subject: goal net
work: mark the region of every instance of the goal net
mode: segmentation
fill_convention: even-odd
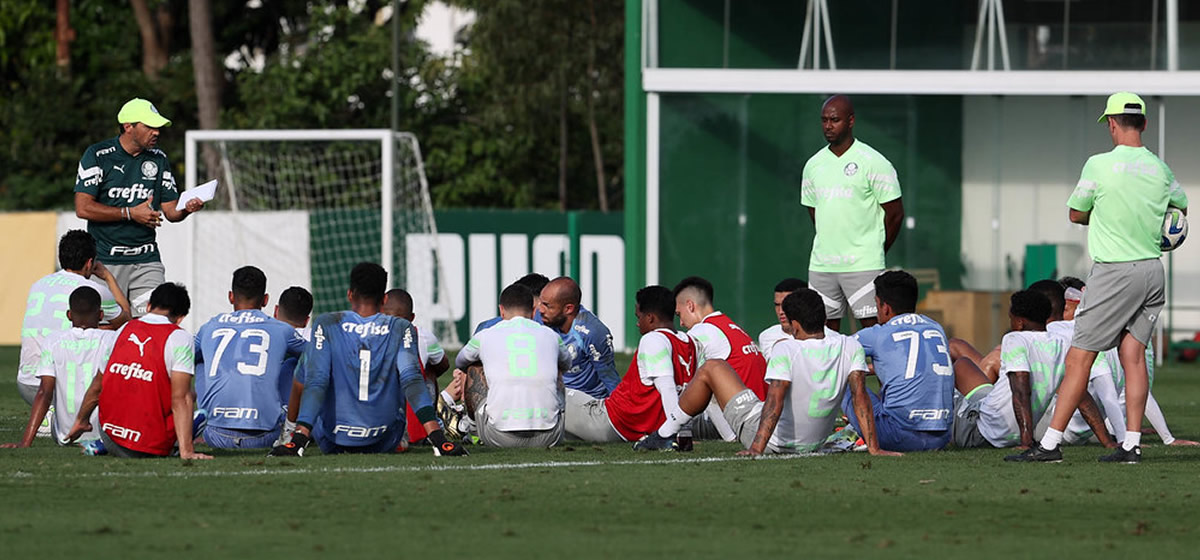
[[[274,130],[230,131],[189,131],[186,136],[187,188],[212,180],[220,181],[216,196],[194,220],[192,269],[186,273],[194,296],[193,312],[203,319],[228,309],[227,295],[233,270],[250,264],[265,270],[272,304],[287,286],[302,286],[314,294],[314,315],[347,308],[346,294],[351,267],[364,260],[379,263],[389,272],[389,288],[404,288],[413,295],[417,327],[432,330],[447,347],[459,346],[436,241],[437,231],[418,139],[409,133],[380,130]]]

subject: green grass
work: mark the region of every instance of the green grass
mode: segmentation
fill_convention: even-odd
[[[956,450],[886,459],[857,454],[813,458],[733,460],[735,445],[701,442],[693,454],[636,454],[626,445],[571,444],[547,451],[476,449],[471,457],[434,459],[426,449],[397,456],[319,456],[285,460],[265,458],[261,452],[214,452],[215,461],[184,462],[174,459],[131,461],[85,457],[40,438],[30,450],[0,450],[2,509],[0,513],[0,547],[5,558],[94,556],[103,557],[260,557],[293,558],[410,556],[483,558],[744,557],[1017,557],[1189,556],[1200,535],[1195,512],[1200,505],[1200,449],[1150,446],[1140,466],[1099,465],[1100,447],[1069,448],[1061,465],[1016,465],[1001,462],[1005,450]],[[1193,365],[1160,369],[1155,391],[1177,436],[1200,440],[1200,380]],[[11,380],[0,385],[0,440],[15,441],[28,413]],[[14,371],[17,351],[0,347],[0,369]]]

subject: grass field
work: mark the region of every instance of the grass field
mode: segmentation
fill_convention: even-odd
[[[846,557],[1148,557],[1191,557],[1200,535],[1200,448],[1147,447],[1141,466],[1101,465],[1094,461],[1104,451],[1096,446],[1066,449],[1067,462],[1056,465],[1005,464],[1002,450],[955,450],[887,459],[860,454],[782,459],[735,460],[733,444],[701,442],[691,454],[636,454],[626,445],[568,444],[545,452],[473,448],[471,457],[434,459],[427,449],[396,456],[318,456],[283,460],[264,457],[262,452],[215,452],[213,461],[185,462],[174,459],[131,461],[86,457],[40,438],[30,450],[1,450],[0,545],[4,558],[67,557],[234,557],[308,558],[361,557],[533,558]],[[1190,365],[1162,368],[1154,389],[1177,436],[1200,440],[1200,371]],[[11,380],[0,385],[0,440],[16,441],[28,413]],[[15,370],[16,348],[0,347],[0,370]]]

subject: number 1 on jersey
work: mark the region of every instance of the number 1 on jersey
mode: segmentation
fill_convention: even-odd
[[[371,351],[368,349],[361,349],[359,353],[360,368],[358,400],[366,402],[369,396],[369,379],[371,356]]]

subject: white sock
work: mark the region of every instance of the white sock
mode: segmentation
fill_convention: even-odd
[[[1140,445],[1141,432],[1137,430],[1126,430],[1125,439],[1122,446],[1124,450],[1128,451]]]
[[[1041,447],[1046,450],[1055,450],[1063,440],[1063,432],[1052,428],[1047,428],[1047,429],[1040,443]]]
[[[685,414],[682,410],[676,408],[667,414],[667,418],[663,425],[658,430],[658,435],[665,438],[668,438],[676,435],[684,425],[691,421],[693,417]]]

